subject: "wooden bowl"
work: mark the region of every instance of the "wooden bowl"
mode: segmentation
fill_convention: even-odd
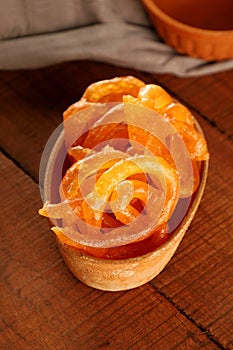
[[[151,280],[163,270],[175,252],[190,224],[197,210],[203,194],[206,182],[208,170],[208,161],[204,161],[202,165],[200,186],[190,207],[185,217],[179,227],[172,234],[169,240],[152,252],[137,257],[119,260],[110,260],[92,257],[85,254],[74,248],[63,243],[58,238],[56,241],[61,254],[66,264],[72,273],[81,281],[88,285],[97,289],[108,291],[119,291],[126,290],[137,287],[146,283]],[[57,175],[60,164],[61,154],[64,153],[64,133],[62,132],[55,143],[49,158],[45,173],[44,182],[44,194],[46,199],[55,200],[54,191],[58,188]],[[199,125],[196,127],[201,131]]]
[[[175,0],[142,0],[143,3],[158,33],[164,40],[168,44],[176,49],[180,53],[207,60],[221,60],[233,58],[233,0]]]

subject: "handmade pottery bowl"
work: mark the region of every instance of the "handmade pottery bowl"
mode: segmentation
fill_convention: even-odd
[[[175,0],[142,0],[143,3],[156,29],[158,34],[168,44],[176,49],[180,53],[207,60],[221,60],[233,58],[233,0]]]
[[[151,280],[163,270],[175,252],[195,215],[203,194],[206,182],[208,170],[208,161],[204,161],[201,170],[201,178],[199,187],[189,208],[183,220],[177,229],[171,234],[170,239],[153,251],[144,255],[126,259],[118,260],[110,260],[89,256],[78,250],[62,242],[56,238],[57,244],[61,254],[66,264],[72,273],[81,281],[88,285],[97,289],[108,291],[117,291],[126,290],[137,287],[146,283]],[[58,168],[62,165],[58,163],[64,155],[64,133],[62,131],[56,140],[49,157],[44,176],[44,194],[47,199],[54,200],[54,194],[57,190],[59,185],[56,174]],[[199,125],[196,126],[201,131]]]

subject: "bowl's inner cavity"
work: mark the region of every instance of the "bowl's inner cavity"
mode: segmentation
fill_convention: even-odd
[[[233,30],[233,0],[168,0],[154,0],[155,4],[168,15],[181,22],[195,27],[211,30]]]

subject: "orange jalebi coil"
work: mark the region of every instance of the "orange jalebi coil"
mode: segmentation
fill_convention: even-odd
[[[206,142],[204,138],[197,130],[194,125],[194,122],[191,114],[186,108],[179,103],[174,101],[166,91],[159,86],[150,84],[141,88],[136,98],[131,96],[123,96],[123,102],[128,103],[140,105],[154,110],[160,114],[168,120],[175,128],[182,138],[190,154],[191,159],[196,161],[200,161],[208,159],[209,155]]]
[[[167,241],[169,235],[166,231],[166,226],[153,233],[152,235],[140,242],[137,242],[122,246],[110,248],[99,248],[89,247],[76,243],[72,240],[62,233],[62,231],[56,228],[52,229],[58,239],[64,243],[82,252],[94,257],[106,259],[113,259],[115,260],[133,258],[142,255],[146,254],[153,251]]]
[[[88,194],[87,200],[84,199],[80,189],[79,178],[79,170],[82,165],[82,160],[73,164],[70,169],[66,172],[62,182],[62,191],[63,195],[70,204],[73,210],[77,203],[75,200],[80,201],[79,217],[91,225],[100,227],[102,224],[104,207],[108,201],[111,201],[118,184],[124,183],[125,179],[132,187],[133,193],[131,198],[137,198],[144,203],[146,202],[148,185],[142,181],[128,178],[136,174],[140,174],[143,168],[149,174],[155,174],[159,179],[164,177],[166,190],[166,196],[163,210],[159,219],[159,225],[164,225],[168,220],[175,206],[178,195],[178,178],[176,173],[163,158],[157,157],[157,165],[153,158],[148,156],[138,156],[119,160],[116,158],[113,165],[105,170],[96,182],[94,190]],[[128,204],[125,208],[123,212],[113,211],[117,220],[124,224],[129,224],[139,214],[133,205]],[[104,202],[100,206],[93,209],[89,203],[97,203],[100,196]]]
[[[134,77],[128,76],[115,78],[94,83],[88,86],[80,100],[68,108],[64,113],[64,120],[83,110],[110,102],[122,102],[127,104],[141,106],[157,112],[161,117],[166,119],[175,129],[181,137],[188,151],[191,161],[193,184],[191,190],[188,184],[189,174],[185,173],[186,165],[180,161],[179,168],[181,174],[177,174],[176,165],[171,154],[171,149],[176,153],[177,142],[171,137],[169,141],[170,150],[155,136],[145,129],[138,126],[125,123],[110,123],[92,127],[74,142],[72,146],[68,151],[70,166],[65,173],[60,187],[61,203],[56,204],[46,203],[40,211],[41,215],[57,218],[63,218],[63,225],[72,225],[77,217],[85,223],[94,227],[105,228],[117,228],[125,225],[129,225],[143,213],[149,196],[153,198],[152,203],[161,200],[161,189],[164,194],[162,209],[158,216],[157,225],[152,229],[148,230],[147,234],[133,242],[114,247],[102,247],[86,246],[68,237],[62,228],[56,226],[52,229],[59,240],[89,255],[101,258],[120,259],[133,257],[144,254],[155,249],[169,238],[167,230],[168,223],[179,199],[191,196],[197,189],[199,185],[199,163],[209,157],[205,139],[196,128],[192,115],[187,108],[172,98],[162,87],[152,84],[147,84]],[[116,151],[105,146],[101,151],[96,151],[95,146],[115,138],[120,138],[128,140],[132,147],[127,145],[127,155],[124,154],[124,150]],[[149,154],[139,155],[134,149],[133,141],[140,144],[148,150]],[[101,159],[105,159],[101,166],[93,167],[95,159]],[[92,185],[92,191],[85,193],[83,192]],[[85,167],[89,170],[84,174],[82,173]],[[179,186],[179,176],[182,180]],[[105,211],[107,205],[109,210]],[[156,179],[152,180],[153,175]]]
[[[138,79],[132,76],[127,76],[125,77],[116,77],[112,79],[108,80],[99,81],[92,84],[88,86],[83,95],[81,100],[84,99],[89,102],[95,103],[114,102],[122,102],[122,96],[129,94],[133,96],[137,96],[141,88],[145,86],[145,83]]]
[[[126,77],[117,77],[109,80],[99,81],[92,84],[88,86],[83,95],[79,101],[71,105],[63,114],[64,119],[66,119],[75,113],[81,110],[86,108],[91,107],[97,103],[112,102],[122,102],[123,96],[129,94],[136,97],[139,91],[146,84],[138,79],[132,76],[128,76]]]

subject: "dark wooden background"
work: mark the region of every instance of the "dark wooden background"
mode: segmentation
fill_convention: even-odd
[[[192,78],[180,78],[167,74],[150,74],[90,61],[79,61],[61,64],[42,69],[27,71],[0,71],[0,124],[1,166],[0,181],[1,194],[0,209],[1,220],[0,293],[0,349],[25,350],[54,349],[58,350],[77,349],[121,349],[164,349],[233,349],[233,246],[232,242],[233,224],[232,194],[233,156],[232,134],[233,130],[233,70],[207,76]],[[124,292],[105,292],[92,289],[75,279],[62,261],[46,220],[38,216],[37,212],[41,205],[38,181],[40,159],[48,137],[61,121],[62,113],[70,104],[79,99],[86,87],[92,82],[116,76],[129,74],[137,76],[146,82],[159,84],[188,107],[192,111],[204,130],[208,143],[211,157],[209,175],[204,196],[196,216],[175,255],[162,273],[151,282],[136,289]]]

